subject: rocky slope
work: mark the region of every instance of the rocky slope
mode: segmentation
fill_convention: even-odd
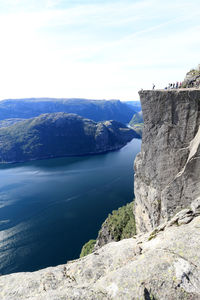
[[[45,113],[54,113],[59,112],[72,113],[77,114],[83,117],[96,121],[115,120],[126,124],[130,121],[135,111],[138,107],[136,102],[136,106],[127,104],[118,100],[112,100],[108,101],[104,100],[72,99],[39,98],[31,98],[29,99],[11,99],[0,101],[0,120],[15,118],[22,118],[26,119],[38,116]]]
[[[188,207],[192,201],[196,199],[200,194],[200,176],[199,176],[200,162],[200,89],[181,89],[170,91],[144,91],[140,92],[140,96],[143,110],[144,126],[141,153],[136,157],[135,164],[135,174],[134,189],[136,198],[135,201],[135,208],[136,226],[138,232],[148,231],[169,219],[177,212],[183,208]]]
[[[114,121],[101,122],[97,123],[91,120],[83,118],[75,114],[57,113],[52,114],[45,114],[38,117],[14,124],[15,125],[5,128],[0,128],[0,163],[11,162],[17,162],[56,157],[80,155],[93,154],[100,153],[121,148],[123,146],[129,141],[135,137],[139,137],[136,133],[121,123]]]
[[[200,63],[197,67],[197,68],[191,70],[187,73],[185,78],[182,84],[182,87],[185,88],[194,88],[192,87],[199,88],[200,86]]]
[[[93,253],[78,260],[62,265],[45,269],[31,273],[17,273],[0,277],[0,300],[18,300],[22,299],[37,300],[49,300],[88,299],[139,300],[155,299],[158,300],[170,300],[174,299],[185,300],[191,300],[200,299],[200,253],[199,249],[200,239],[200,200],[194,202],[191,209],[184,210],[176,216],[173,220],[166,223],[152,232],[138,236],[134,238],[110,243]],[[188,224],[188,217],[190,217],[190,223]]]

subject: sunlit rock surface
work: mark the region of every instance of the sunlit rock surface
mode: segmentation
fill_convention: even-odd
[[[143,110],[144,126],[141,153],[136,157],[135,164],[135,174],[134,189],[136,197],[135,204],[135,212],[137,232],[143,232],[151,230],[156,226],[165,221],[170,219],[174,214],[183,208],[187,207],[195,199],[200,196],[200,132],[200,89],[179,89],[181,90],[144,91],[140,92],[140,96]]]
[[[15,300],[24,299],[39,300],[94,299],[124,299],[128,300],[139,299],[170,299],[200,299],[200,253],[199,249],[200,243],[200,200],[196,200],[188,210],[184,210],[178,214],[170,221],[157,228],[151,232],[129,239],[110,243],[93,253],[81,259],[62,265],[45,269],[31,273],[18,273],[0,277],[0,300]]]

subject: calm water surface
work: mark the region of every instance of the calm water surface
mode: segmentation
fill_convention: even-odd
[[[111,211],[131,201],[133,197],[133,162],[136,155],[140,150],[141,140],[134,139],[121,150],[100,155],[70,158],[63,158],[37,161],[0,167],[0,274],[23,271],[31,271],[46,267],[64,263],[69,260],[79,257],[82,245],[90,239],[96,237],[102,223]]]

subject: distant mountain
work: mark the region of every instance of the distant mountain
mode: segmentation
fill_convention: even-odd
[[[137,113],[133,115],[133,116],[130,122],[129,121],[129,126],[130,126],[141,136],[142,136],[143,126],[144,125],[143,122],[144,124],[143,118],[142,111],[141,111]]]
[[[25,120],[26,119],[18,118],[12,118],[8,119],[0,120],[0,128],[5,127],[12,126],[14,124]]]
[[[129,124],[130,125],[138,124],[139,123],[143,123],[144,122],[143,119],[142,111],[141,111],[137,113],[133,115],[133,116]]]
[[[124,103],[125,103],[133,108],[135,112],[137,112],[141,111],[141,105],[140,101],[124,101]]]
[[[129,105],[125,103],[118,100],[108,100],[110,101],[102,100],[72,99],[41,98],[31,98],[27,99],[11,99],[0,101],[0,120],[10,119],[15,118],[21,118],[26,119],[38,116],[45,113],[52,113],[59,112],[74,113],[86,118],[96,121],[115,120],[123,123],[128,124],[131,119],[133,115],[137,110],[135,106]]]
[[[57,113],[51,114],[44,114],[37,117],[20,122],[8,127],[0,128],[0,163],[9,162],[17,162],[56,157],[83,155],[101,153],[121,148],[121,147],[134,138],[139,137],[135,131],[116,121],[107,121],[97,123],[91,120],[83,118],[75,114]]]

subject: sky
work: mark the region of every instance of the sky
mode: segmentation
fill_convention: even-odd
[[[11,98],[42,97],[103,99],[139,100],[138,89],[151,89],[153,82],[159,88],[163,88],[171,82],[182,81],[187,71],[197,66],[200,62],[200,19],[199,0],[167,0],[77,0],[0,0],[0,100]]]

